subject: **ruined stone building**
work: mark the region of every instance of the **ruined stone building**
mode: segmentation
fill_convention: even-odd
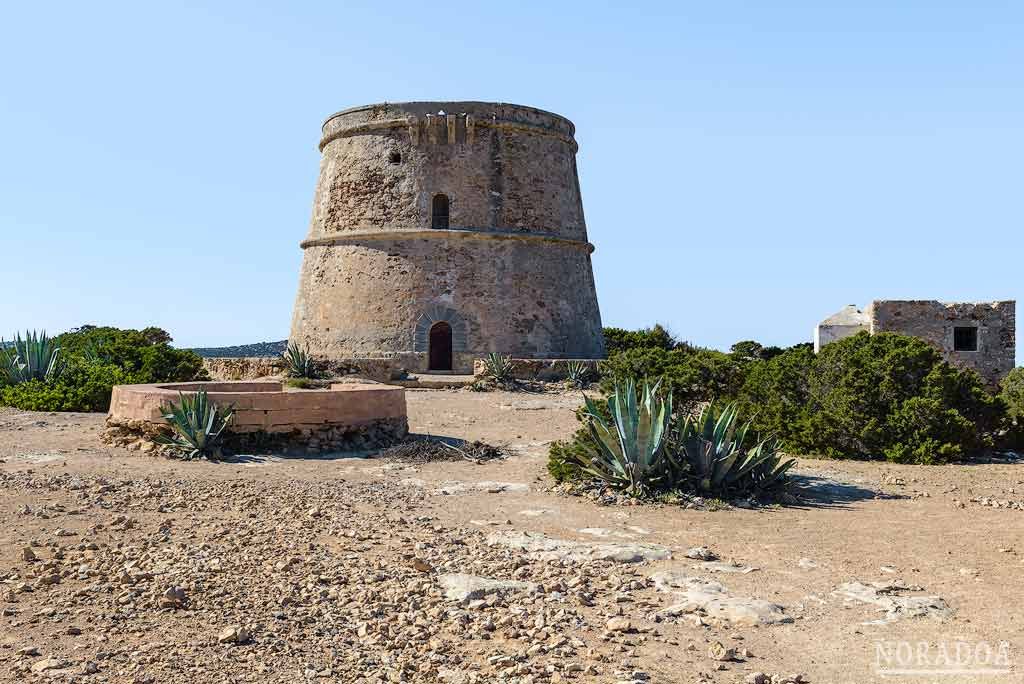
[[[814,336],[815,353],[828,343],[864,331],[874,334],[878,332],[896,332],[920,338],[936,347],[950,363],[975,370],[989,383],[996,384],[1015,366],[1015,301],[1005,301],[978,303],[950,303],[922,300],[879,300],[862,310],[851,304],[818,324]]]
[[[603,358],[602,328],[577,173],[574,125],[561,116],[525,106],[476,102],[414,102],[379,104],[344,110],[326,119],[320,144],[322,156],[308,238],[301,243],[304,255],[290,338],[323,359],[389,359],[396,366],[415,371],[472,371],[473,360],[493,351],[525,359]]]

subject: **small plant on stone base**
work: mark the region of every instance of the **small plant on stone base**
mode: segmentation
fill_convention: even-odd
[[[325,381],[311,379],[306,377],[290,377],[283,382],[286,386],[298,389],[318,389],[326,386],[330,384]]]
[[[585,389],[589,384],[592,377],[592,368],[590,364],[584,361],[578,360],[571,360],[566,363],[566,384],[569,389]]]
[[[288,377],[295,378],[301,378],[314,379],[318,376],[316,364],[309,354],[307,347],[301,347],[296,343],[289,343],[282,355],[285,365],[285,373]]]
[[[202,390],[190,396],[179,393],[179,402],[161,406],[161,411],[171,430],[156,437],[154,441],[164,446],[181,458],[191,460],[204,457],[210,460],[220,460],[222,456],[222,444],[226,431],[234,417],[234,406],[220,407],[209,400],[206,391]]]
[[[492,352],[487,357],[483,359],[484,369],[484,376],[492,381],[499,386],[504,387],[515,386],[514,365],[511,356],[497,354]]]

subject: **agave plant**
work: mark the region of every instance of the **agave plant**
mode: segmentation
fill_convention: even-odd
[[[675,447],[669,451],[669,457],[676,471],[686,471],[698,491],[718,495],[748,495],[783,487],[788,483],[787,471],[796,463],[793,459],[783,460],[778,452],[779,444],[773,440],[761,440],[754,445],[749,423],[739,424],[737,404],[731,403],[720,410],[713,403],[706,406],[695,420],[688,416],[682,419],[675,437]]]
[[[607,400],[607,414],[590,398],[586,396],[584,413],[593,445],[587,456],[574,456],[573,461],[587,473],[630,495],[639,496],[658,488],[671,486],[671,471],[664,452],[672,415],[672,393],[662,398],[658,394],[659,382],[652,385],[645,381],[642,391],[642,397],[638,400],[635,381],[628,378],[623,385],[617,385]]]
[[[218,461],[222,456],[221,445],[225,431],[233,420],[234,414],[234,406],[219,407],[208,399],[207,391],[201,390],[190,396],[179,393],[179,402],[161,406],[161,411],[170,428],[170,432],[156,436],[156,442],[170,447],[186,460],[190,460],[202,457]]]
[[[567,384],[571,387],[582,389],[586,386],[591,375],[591,367],[589,363],[579,360],[571,360],[566,363],[566,372]]]
[[[483,359],[484,369],[484,374],[500,384],[508,383],[514,381],[514,365],[510,356],[506,356],[491,352],[487,357]]]
[[[12,343],[7,343],[0,339],[0,378],[11,384],[17,384],[31,380],[54,380],[60,377],[66,367],[66,361],[55,341],[44,332],[39,333],[27,331],[24,340],[18,333]]]
[[[90,340],[81,350],[81,356],[88,363],[103,364],[112,363],[111,355],[103,349],[100,344],[95,341]]]
[[[307,378],[312,379],[316,377],[317,371],[315,363],[308,353],[308,348],[304,348],[295,343],[289,343],[285,351],[282,355],[286,365],[286,373],[289,377],[298,378]]]

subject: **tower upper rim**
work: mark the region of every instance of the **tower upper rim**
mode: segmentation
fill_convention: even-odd
[[[326,118],[321,127],[324,132],[330,122],[339,117],[375,110],[381,110],[392,114],[401,113],[416,115],[435,114],[442,110],[449,114],[470,113],[476,115],[491,115],[497,110],[503,110],[507,113],[517,111],[535,117],[550,119],[551,128],[561,129],[570,136],[575,135],[575,126],[571,120],[564,116],[550,111],[526,105],[502,102],[470,101],[407,101],[405,102],[382,102],[351,107],[336,112]]]

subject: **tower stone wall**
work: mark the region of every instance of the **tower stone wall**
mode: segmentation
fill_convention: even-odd
[[[320,145],[322,156],[309,234],[303,244],[304,256],[290,338],[325,359],[388,358],[411,370],[428,370],[432,328],[442,322],[449,327],[453,370],[471,371],[473,359],[493,351],[519,358],[601,358],[604,354],[602,331],[576,168],[574,125],[563,117],[524,106],[473,102],[426,102],[375,105],[342,111],[326,120]]]

